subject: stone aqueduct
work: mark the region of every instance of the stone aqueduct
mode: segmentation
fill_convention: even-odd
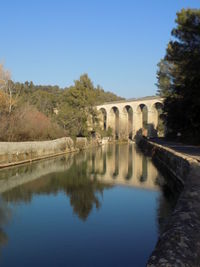
[[[162,109],[162,105],[163,99],[156,96],[147,97],[129,100],[125,100],[113,102],[110,102],[97,106],[97,110],[99,111],[99,115],[102,129],[106,130],[110,127],[112,130],[113,137],[116,139],[134,139],[137,134],[143,134],[149,137],[155,137],[158,133],[158,129],[159,115]]]

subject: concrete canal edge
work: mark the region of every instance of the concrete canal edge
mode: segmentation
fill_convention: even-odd
[[[77,137],[74,142],[71,137],[64,137],[58,139],[46,141],[39,141],[17,142],[0,142],[0,168],[4,168],[22,164],[58,156],[63,155],[68,153],[77,152],[91,147],[95,147],[101,145],[102,143],[100,139],[96,138],[90,139],[92,140],[87,140],[87,138],[81,137]]]
[[[200,267],[200,163],[194,159],[168,148],[145,139],[142,139],[137,143],[144,153],[149,155],[156,164],[160,166],[162,170],[170,174],[176,181],[178,186],[177,190],[181,190],[179,197],[174,210],[171,215],[168,222],[160,236],[155,248],[150,257],[147,264],[148,267],[173,267],[177,266],[188,267]]]
[[[3,168],[21,164],[52,157],[57,156],[68,153],[77,151],[78,150],[74,147],[74,143],[72,139],[68,137],[64,137],[58,139],[46,141],[40,141],[18,142],[0,142],[0,168]]]

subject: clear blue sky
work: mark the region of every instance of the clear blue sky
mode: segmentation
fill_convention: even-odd
[[[157,63],[164,54],[166,46],[170,38],[170,33],[175,24],[176,12],[183,8],[200,8],[200,0],[91,0],[0,0],[0,22],[1,28],[0,59],[11,72],[14,80],[23,82],[32,80],[35,84],[57,84],[62,87],[68,86],[83,73],[87,73],[95,85],[99,84],[105,89],[127,98],[156,94],[156,75]]]

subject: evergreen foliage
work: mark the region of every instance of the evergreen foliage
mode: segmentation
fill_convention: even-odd
[[[91,121],[91,125],[96,125],[98,129],[98,114],[95,105],[109,101],[113,101],[118,100],[123,98],[118,97],[112,93],[106,92],[98,85],[96,89],[87,74],[81,75],[79,80],[75,80],[73,85],[68,88],[62,89],[56,86],[34,86],[32,82],[30,83],[26,82],[23,86],[22,93],[22,102],[28,102],[32,105],[45,114],[50,117],[63,128],[65,129],[67,135],[72,136],[88,136],[92,130],[96,130],[88,128],[88,121]]]
[[[158,77],[158,92],[164,99],[164,118],[168,131],[168,135],[173,137],[177,135],[177,133],[181,133],[182,140],[193,142],[200,143],[200,118],[199,114],[200,108],[200,9],[182,9],[177,15],[176,21],[177,25],[172,31],[172,39],[168,44],[165,57],[160,62],[158,65],[157,79]]]

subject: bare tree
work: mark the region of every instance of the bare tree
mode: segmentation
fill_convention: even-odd
[[[15,99],[13,96],[13,90],[14,84],[11,80],[11,75],[9,71],[7,70],[5,70],[4,65],[0,63],[0,79],[1,101],[3,105],[7,110],[9,114],[12,112],[13,107],[16,102],[17,98],[18,97],[20,92],[17,92],[19,93],[15,95]]]

